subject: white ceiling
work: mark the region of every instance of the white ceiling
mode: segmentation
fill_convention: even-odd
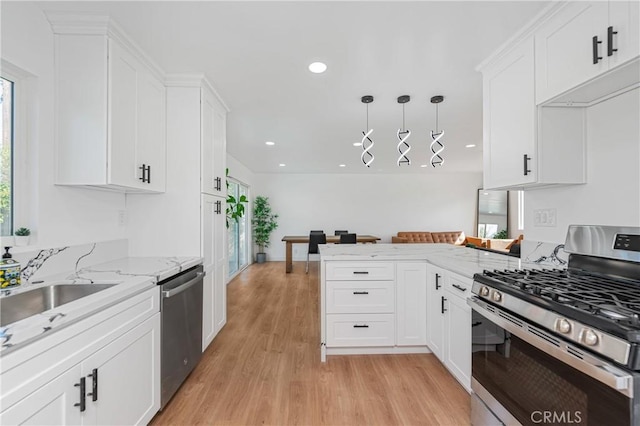
[[[48,10],[86,10],[107,12],[167,73],[203,72],[209,77],[231,110],[227,130],[228,152],[255,172],[318,173],[437,173],[451,171],[480,171],[482,167],[482,77],[473,68],[545,6],[547,2],[420,2],[335,2],[331,1],[309,2],[212,2],[170,2],[144,1],[140,2],[41,2],[41,8]],[[445,130],[445,165],[439,170],[418,167],[429,162],[429,131],[435,126],[435,106],[428,101],[432,95],[444,95],[445,101],[440,105],[439,127]],[[397,96],[408,94],[412,99],[406,106],[406,127],[411,130],[411,167],[396,167],[396,132],[402,121],[402,107],[396,102]],[[369,108],[369,122],[373,130],[375,160],[370,170],[360,163],[361,148],[353,146],[366,126],[365,107],[359,99],[364,95],[374,95],[375,101]],[[329,69],[323,74],[312,74],[307,69],[308,64],[317,60],[325,62]],[[276,146],[265,146],[267,140],[276,141]],[[477,144],[474,149],[463,148],[467,144]]]

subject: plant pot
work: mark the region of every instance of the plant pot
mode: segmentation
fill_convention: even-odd
[[[260,264],[266,262],[266,253],[257,253],[256,256],[256,262]]]
[[[29,243],[30,236],[20,236],[14,235],[14,240],[15,246],[27,246]]]

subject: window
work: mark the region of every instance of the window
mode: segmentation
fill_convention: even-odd
[[[245,205],[245,215],[236,222],[233,220],[229,220],[228,233],[228,258],[229,264],[228,272],[229,278],[247,266],[249,262],[249,242],[248,223],[250,211],[248,205]],[[228,194],[233,196],[238,201],[242,195],[248,196],[248,187],[228,177],[229,184],[227,188]]]
[[[2,134],[2,138],[0,142],[0,236],[9,236],[13,234],[14,210],[13,159],[14,149],[13,145],[14,141],[14,82],[2,77],[0,91],[0,104],[2,112],[2,119],[0,125],[0,131]]]

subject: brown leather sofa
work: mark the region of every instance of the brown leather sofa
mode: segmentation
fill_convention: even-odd
[[[402,231],[397,233],[397,236],[392,236],[392,243],[444,243],[461,245],[464,244],[465,238],[464,232],[460,231],[434,232],[411,231],[413,232]]]

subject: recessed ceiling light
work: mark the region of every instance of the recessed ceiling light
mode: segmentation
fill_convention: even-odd
[[[266,141],[265,144],[269,146],[271,146],[275,145],[275,142],[271,141]]]
[[[353,146],[359,147],[357,146],[362,146],[362,143],[360,142],[355,142],[354,141]]]
[[[284,167],[287,165],[283,163],[281,163],[280,162],[279,167]]]
[[[423,164],[419,166],[422,168],[426,168],[427,166],[427,164]]]
[[[309,70],[313,73],[322,73],[326,71],[327,67],[327,65],[321,62],[314,62],[309,65]]]
[[[467,148],[472,148],[477,146],[474,144],[468,144],[464,146]]]
[[[346,167],[346,165],[344,164],[339,164],[339,167],[344,168],[342,167]]]

